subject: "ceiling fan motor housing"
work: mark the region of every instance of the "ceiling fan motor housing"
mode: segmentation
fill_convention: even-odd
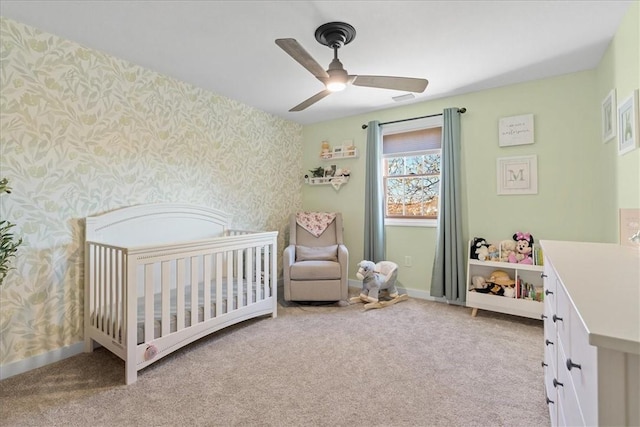
[[[337,49],[350,42],[355,38],[356,32],[355,28],[349,24],[342,22],[329,22],[331,23],[324,24],[317,28],[315,33],[315,37],[318,42],[333,49]]]

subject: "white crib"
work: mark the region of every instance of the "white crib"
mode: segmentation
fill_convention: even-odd
[[[196,206],[173,204],[148,204],[129,207],[86,218],[85,275],[85,352],[93,351],[95,343],[102,345],[124,360],[126,384],[135,383],[139,370],[189,343],[228,326],[263,315],[277,316],[277,232],[248,232],[228,229],[228,216],[219,211]]]

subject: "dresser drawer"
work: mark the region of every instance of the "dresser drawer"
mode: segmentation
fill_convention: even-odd
[[[572,308],[572,305],[563,286],[560,284],[556,289],[557,307],[555,312],[550,316],[549,320],[554,323],[558,336],[558,341],[562,342],[566,350],[569,350],[570,342],[570,326],[573,320],[577,315]]]
[[[544,301],[549,303],[550,307],[555,311],[556,303],[556,292],[558,279],[556,274],[549,260],[545,258],[543,277],[544,297]]]
[[[570,377],[575,387],[577,398],[587,424],[594,425],[598,423],[597,397],[598,385],[597,349],[589,344],[587,332],[581,320],[575,315],[570,324],[570,335],[571,337],[570,346],[563,359],[558,358],[558,367],[563,367]]]
[[[583,413],[580,403],[580,398],[577,393],[569,371],[566,368],[566,366],[559,365],[558,368],[557,378],[555,383],[558,402],[558,406],[563,408],[564,425],[569,426],[582,426],[587,425],[584,420]],[[566,360],[566,356],[565,349],[561,341],[558,346],[558,361]]]

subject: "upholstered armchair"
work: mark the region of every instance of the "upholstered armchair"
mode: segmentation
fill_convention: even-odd
[[[348,251],[343,242],[343,223],[341,213],[315,213],[304,212],[296,214],[292,214],[290,218],[290,232],[289,245],[283,250],[284,300],[289,301],[346,301],[348,297]]]

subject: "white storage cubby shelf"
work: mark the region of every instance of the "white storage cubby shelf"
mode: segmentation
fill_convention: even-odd
[[[337,150],[335,149],[332,151],[320,154],[320,159],[324,161],[338,160],[342,159],[357,158],[358,156],[358,151],[356,147],[352,149],[341,149]]]
[[[543,295],[543,284],[542,273],[544,269],[542,265],[536,265],[489,261],[481,261],[474,259],[469,259],[467,269],[467,282],[466,305],[472,308],[472,316],[476,316],[479,309],[526,317],[540,320],[544,310]],[[514,298],[497,295],[490,293],[475,292],[472,280],[473,276],[482,276],[487,280],[496,269],[506,272],[519,286],[516,291],[516,297]],[[535,292],[534,298],[528,296],[522,297],[521,288],[526,284],[532,285]]]

